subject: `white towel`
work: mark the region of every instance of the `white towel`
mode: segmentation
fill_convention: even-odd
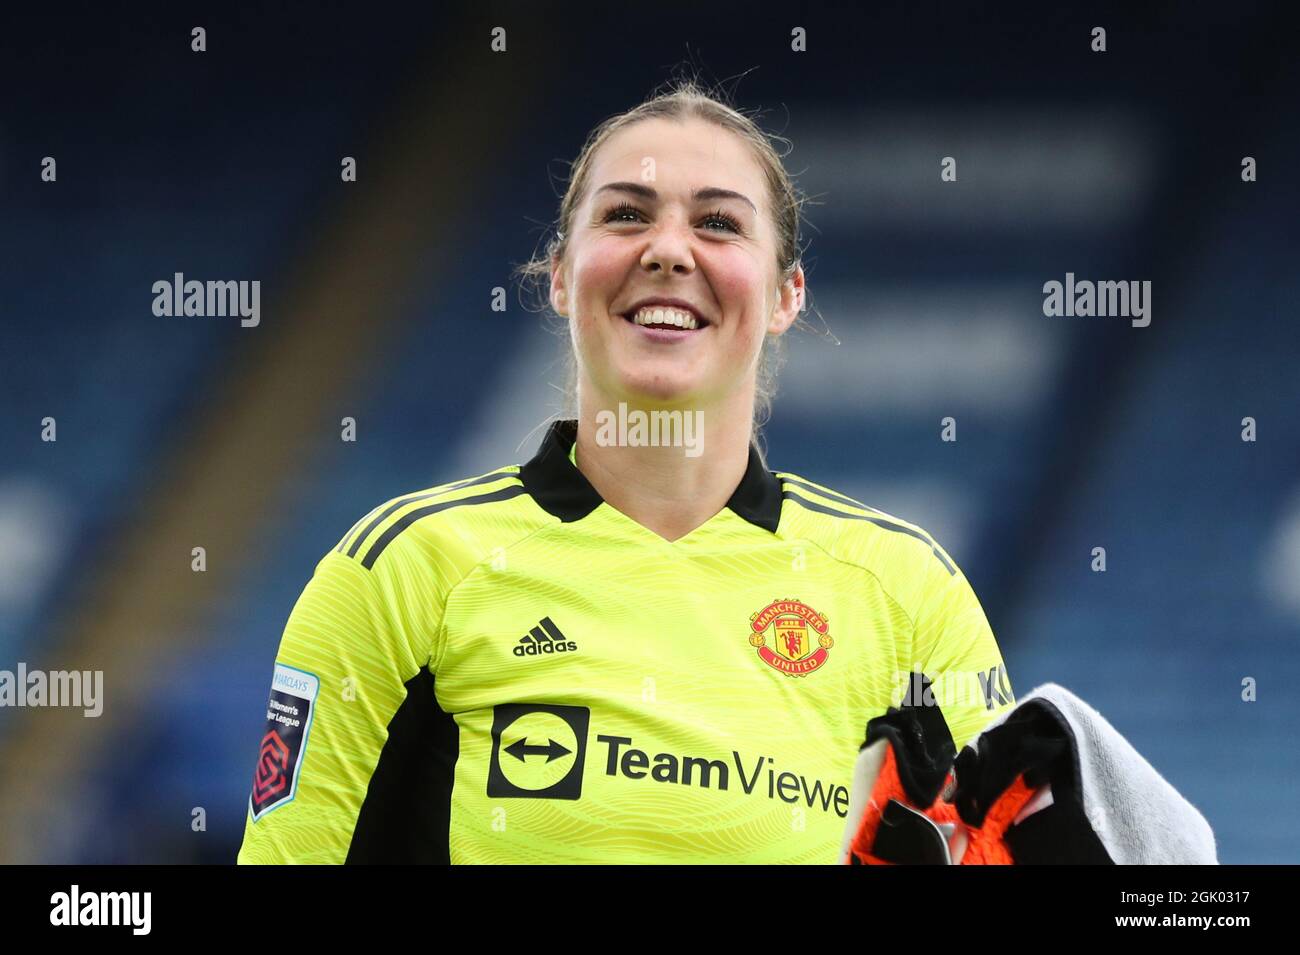
[[[1113,861],[1118,864],[1218,864],[1213,831],[1201,813],[1152,767],[1148,761],[1095,709],[1065,688],[1048,682],[1018,700],[1017,706],[1000,714],[981,730],[980,736],[1002,723],[1021,708],[1036,700],[1053,707],[1065,725],[1081,788],[1083,808],[1092,829]],[[967,745],[978,748],[979,735]]]

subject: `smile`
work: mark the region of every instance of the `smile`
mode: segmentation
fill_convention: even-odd
[[[638,327],[649,337],[655,340],[674,340],[687,337],[708,326],[708,323],[698,318],[690,311],[670,306],[649,305],[621,317],[626,321]]]

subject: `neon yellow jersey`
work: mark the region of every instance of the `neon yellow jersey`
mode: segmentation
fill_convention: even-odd
[[[845,825],[852,768],[869,719],[902,702],[916,670],[928,676],[958,750],[1015,699],[984,611],[963,574],[927,532],[790,473],[767,471],[752,447],[747,472],[725,508],[696,530],[671,543],[606,504],[571,461],[576,422],[554,422],[532,461],[388,501],[362,518],[320,562],[292,611],[279,647],[238,862],[665,863],[835,863]]]

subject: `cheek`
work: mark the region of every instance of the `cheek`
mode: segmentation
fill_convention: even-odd
[[[736,315],[747,320],[753,319],[762,309],[764,302],[764,284],[767,280],[767,274],[758,261],[744,249],[730,248],[709,259],[707,266],[709,283],[726,313]]]
[[[636,262],[628,244],[615,241],[603,241],[598,239],[586,243],[574,260],[572,279],[578,300],[590,306],[607,304],[622,286],[628,269]]]
[[[756,348],[766,331],[768,301],[764,291],[769,275],[760,262],[743,250],[731,249],[728,254],[719,256],[710,261],[708,267],[708,279],[731,330],[730,337],[738,350],[747,351]]]
[[[612,243],[586,242],[574,252],[570,275],[571,309],[569,319],[571,337],[580,353],[590,356],[593,350],[600,351],[605,346],[598,344],[609,332],[607,314],[613,300],[622,286],[626,267],[621,261]]]

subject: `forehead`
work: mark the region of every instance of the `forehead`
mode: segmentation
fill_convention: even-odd
[[[646,158],[654,160],[655,185],[661,190],[688,190],[706,186],[732,189],[748,196],[762,210],[765,204],[764,177],[749,145],[735,133],[699,118],[680,121],[661,118],[640,121],[611,135],[593,157],[591,176],[593,189],[611,181],[642,181]]]

